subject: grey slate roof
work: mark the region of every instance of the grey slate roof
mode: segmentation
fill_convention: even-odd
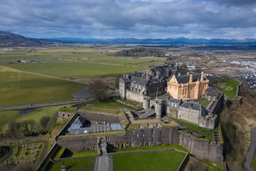
[[[77,129],[83,127],[83,126],[86,121],[86,119],[80,116],[79,115],[71,125],[69,129],[69,130],[73,129]]]
[[[176,78],[179,84],[182,84],[190,82],[189,81],[190,76],[188,75],[182,75],[180,76],[176,76]],[[200,81],[201,74],[192,74],[192,82]]]
[[[182,102],[180,100],[172,98],[171,98],[167,100],[167,102],[172,103],[180,104]]]
[[[181,107],[187,108],[191,108],[190,107],[194,110],[202,111],[201,110],[201,105],[199,103],[189,102],[183,102],[181,105]]]
[[[201,115],[204,116],[206,115],[206,108],[201,105],[201,104],[193,102],[186,102],[182,103],[180,107],[189,108],[191,107],[193,110],[201,111]]]
[[[149,80],[137,77],[132,77],[131,80],[131,82],[135,82],[142,85],[146,85],[147,84]]]

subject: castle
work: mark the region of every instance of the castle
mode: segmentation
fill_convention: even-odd
[[[193,74],[183,71],[176,71],[167,65],[159,66],[145,71],[128,74],[124,74],[119,80],[119,89],[120,97],[123,99],[131,100],[139,102],[143,104],[144,112],[132,112],[136,119],[137,118],[142,119],[155,117],[159,119],[165,115],[192,123],[204,128],[210,129],[214,129],[216,124],[218,115],[214,113],[210,112],[214,103],[218,103],[218,99],[222,96],[217,92],[213,93],[213,91],[207,92],[209,80],[208,81],[203,72],[200,74]],[[213,96],[212,93],[216,97],[214,101],[212,101],[207,109],[197,102],[189,100],[196,100],[205,98],[209,99],[209,96]]]

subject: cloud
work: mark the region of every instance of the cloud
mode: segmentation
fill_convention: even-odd
[[[6,30],[32,37],[99,37],[104,38],[127,37],[147,38],[186,37],[204,37],[211,38],[218,37],[233,38],[250,37],[255,36],[256,24],[256,5],[253,1],[247,0],[242,2],[237,0],[214,0],[210,1],[188,0],[96,0],[92,1],[76,0],[57,0],[53,1],[49,0],[40,1],[32,0],[10,0],[8,1],[0,0],[0,30]]]

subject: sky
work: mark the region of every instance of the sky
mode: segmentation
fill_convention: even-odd
[[[149,38],[176,38],[180,37],[193,38],[204,38],[208,39],[217,38],[235,39],[256,38],[256,0],[53,0],[0,0],[0,30],[20,34],[27,37],[38,38],[98,38],[102,39],[113,38],[136,38],[140,39]]]

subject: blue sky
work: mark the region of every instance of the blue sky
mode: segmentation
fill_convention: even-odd
[[[0,0],[0,30],[14,32],[28,37],[39,38],[67,37],[82,38],[175,38],[179,37],[196,38],[227,38],[229,39],[256,38],[256,0],[53,0]]]

